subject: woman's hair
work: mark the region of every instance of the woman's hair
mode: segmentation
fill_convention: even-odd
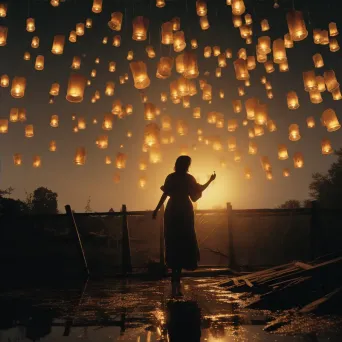
[[[188,172],[188,170],[191,164],[191,158],[188,156],[179,156],[176,161],[175,164],[174,168],[175,172],[184,173]]]

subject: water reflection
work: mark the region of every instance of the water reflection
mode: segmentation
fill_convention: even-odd
[[[184,284],[185,300],[174,301],[169,298],[170,289],[168,281],[152,282],[141,282],[124,280],[112,282],[100,283],[91,282],[80,287],[68,289],[29,289],[0,294],[0,342],[37,341],[58,342],[65,338],[67,342],[71,342],[81,339],[92,341],[131,341],[144,342],[165,341],[172,342],[225,342],[276,341],[280,342],[301,341],[321,341],[314,332],[295,336],[282,336],[269,334],[262,330],[267,318],[263,313],[250,315],[238,309],[236,304],[239,299],[217,287],[218,279],[193,280],[187,279]],[[341,335],[335,333],[329,335],[329,341],[342,341]]]

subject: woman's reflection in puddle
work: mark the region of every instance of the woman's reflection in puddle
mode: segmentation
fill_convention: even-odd
[[[192,301],[169,301],[167,304],[167,316],[166,325],[170,342],[200,342],[201,334],[201,312],[199,307],[197,303]]]

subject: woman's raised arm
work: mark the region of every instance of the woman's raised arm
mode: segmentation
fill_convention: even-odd
[[[159,201],[157,206],[153,212],[152,218],[155,219],[157,216],[157,214],[159,210],[164,203],[167,197],[168,196],[164,193],[163,193]]]

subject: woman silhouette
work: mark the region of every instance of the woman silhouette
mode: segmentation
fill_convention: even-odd
[[[166,263],[168,267],[172,269],[172,275],[171,279],[173,296],[181,296],[180,285],[181,269],[194,270],[197,268],[197,263],[199,260],[199,252],[194,225],[194,213],[191,201],[195,202],[201,197],[202,193],[217,176],[213,173],[207,183],[202,185],[198,184],[193,176],[188,173],[189,168],[191,164],[191,158],[188,156],[181,156],[177,158],[174,168],[175,172],[170,174],[166,177],[165,182],[161,189],[163,193],[157,206],[153,213],[153,218],[155,219],[158,211],[165,201],[168,196],[170,197],[165,210],[164,219],[165,235]]]

